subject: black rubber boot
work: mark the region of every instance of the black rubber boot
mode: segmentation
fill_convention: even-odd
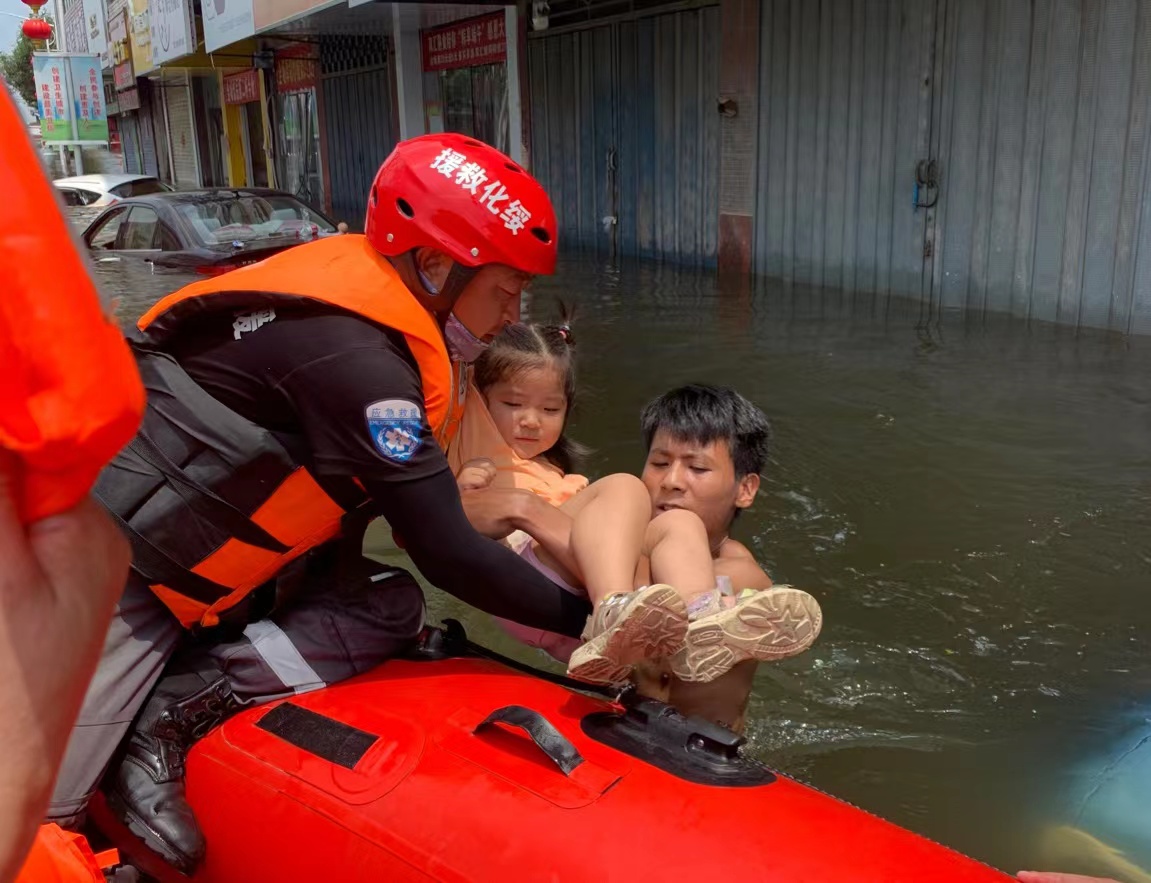
[[[191,808],[185,800],[184,778],[186,753],[192,744],[236,711],[239,706],[226,679],[221,676],[204,687],[205,676],[198,673],[171,675],[161,680],[130,737],[122,762],[109,773],[104,786],[110,808],[125,825],[151,849],[182,873],[191,874],[204,857],[205,841]]]

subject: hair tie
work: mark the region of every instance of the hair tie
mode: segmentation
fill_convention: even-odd
[[[558,332],[565,341],[565,342],[571,343],[571,329],[569,324],[562,324],[558,326]]]

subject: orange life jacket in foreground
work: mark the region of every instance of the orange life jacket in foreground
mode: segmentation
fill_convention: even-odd
[[[53,823],[41,825],[30,851],[14,883],[106,883],[102,869],[119,865],[118,850],[112,849],[95,855],[86,839],[82,835],[66,831]]]
[[[26,524],[71,508],[88,494],[98,473],[135,431],[144,407],[144,395],[136,369],[117,324],[104,310],[68,223],[63,217],[57,192],[44,173],[25,126],[8,94],[0,97],[0,141],[3,145],[0,179],[5,205],[0,218],[0,448],[15,454],[15,496],[20,520]]]
[[[458,421],[461,398],[455,395],[451,364],[439,326],[406,288],[394,268],[359,235],[344,235],[297,246],[256,264],[185,287],[160,301],[138,321],[142,337],[132,342],[149,400],[140,432],[101,476],[96,492],[133,543],[134,567],[185,626],[217,624],[219,615],[280,572],[289,562],[339,534],[344,516],[368,501],[361,491],[333,495],[330,482],[324,488],[304,465],[311,458],[303,439],[267,431],[208,395],[165,351],[165,343],[183,332],[188,322],[208,314],[234,313],[237,322],[255,326],[279,307],[310,302],[342,310],[402,333],[420,371],[426,418],[442,447],[446,447]]]

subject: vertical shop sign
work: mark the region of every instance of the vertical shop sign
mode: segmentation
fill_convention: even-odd
[[[99,56],[102,66],[110,64],[103,0],[83,0],[82,7],[88,52]]]
[[[131,13],[130,26],[130,42],[134,73],[138,77],[144,76],[154,68],[152,56],[150,18],[150,9],[148,0],[130,0]]]

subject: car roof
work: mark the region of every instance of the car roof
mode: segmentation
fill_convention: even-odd
[[[145,194],[133,196],[123,201],[140,202],[161,202],[165,203],[196,202],[215,200],[222,198],[250,196],[266,196],[287,197],[300,201],[295,195],[285,191],[270,188],[248,187],[231,188],[221,187]]]
[[[215,201],[222,197],[265,196],[289,197],[303,204],[308,209],[335,227],[335,222],[321,211],[288,192],[271,188],[247,187],[238,188],[207,188],[198,190],[162,192],[129,197],[119,201],[105,208],[88,226],[85,232],[113,211],[123,210],[135,205],[167,205]]]
[[[125,183],[146,180],[157,180],[154,176],[133,174],[91,174],[61,178],[54,181],[57,186],[86,186],[110,189]]]

